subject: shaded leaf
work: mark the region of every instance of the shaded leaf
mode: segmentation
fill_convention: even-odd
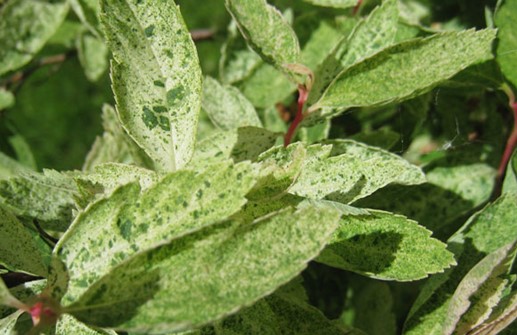
[[[309,39],[304,46],[300,56],[303,64],[314,70],[324,61],[327,56],[335,47],[338,42],[342,39],[343,33],[334,27],[327,21],[322,21],[319,25],[317,29],[313,31]]]
[[[210,77],[206,77],[203,86],[203,91],[202,106],[214,124],[219,128],[224,130],[228,130],[241,127],[249,126],[262,127],[261,122],[253,106],[237,88],[230,86],[224,86],[220,84],[214,79]]]
[[[0,50],[0,75],[17,69],[30,62],[37,53],[45,44],[49,38],[53,35],[64,20],[68,12],[68,3],[64,1],[57,1],[50,3],[32,0],[9,0],[0,10],[0,44],[2,47]]]
[[[507,166],[507,170],[503,186],[502,192],[505,193],[517,193],[517,154],[514,152]]]
[[[29,168],[10,157],[1,152],[0,153],[0,180],[10,178],[8,177],[13,177],[17,175],[32,172]]]
[[[243,93],[256,108],[268,108],[289,97],[295,90],[296,86],[291,82],[280,72],[272,66],[266,63],[262,63],[252,74],[241,83],[240,88]]]
[[[473,330],[470,335],[486,335],[507,334],[511,334],[513,329],[509,329],[516,323],[514,323],[517,318],[517,291],[513,291],[507,304],[496,313],[493,314],[488,321]]]
[[[370,146],[378,147],[385,150],[388,150],[395,146],[400,139],[400,135],[397,133],[387,128],[382,128],[382,129],[375,131],[358,133],[350,137],[350,139],[359,142],[366,144]]]
[[[115,110],[112,106],[105,104],[102,110],[102,115],[104,132],[102,136],[97,137],[86,157],[83,167],[84,172],[92,170],[95,166],[106,163],[119,163],[134,164],[140,166],[146,167],[150,165],[148,156],[136,144],[126,133],[120,124]]]
[[[38,276],[46,277],[48,273],[47,264],[51,251],[47,248],[43,248],[37,244],[32,235],[28,231],[26,227],[12,214],[1,206],[0,207],[0,264],[11,271],[29,273]]]
[[[397,330],[396,317],[394,311],[394,297],[388,284],[375,280],[369,280],[362,277],[357,277],[352,283],[353,287],[352,292],[351,304],[354,315],[352,325],[370,335],[393,335],[397,334]]]
[[[108,55],[109,51],[104,41],[99,38],[88,33],[82,33],[77,40],[77,45],[78,57],[81,64],[83,66],[86,77],[91,81],[95,82],[104,74],[108,67]]]
[[[467,273],[459,284],[451,298],[451,302],[448,309],[443,327],[443,334],[447,335],[455,333],[466,333],[476,326],[480,324],[488,318],[496,304],[501,300],[502,295],[502,291],[508,283],[508,280],[501,278],[508,273],[515,257],[517,241],[508,245],[504,246],[489,254],[480,261]]]
[[[448,240],[448,249],[453,251],[458,262],[458,266],[441,274],[436,275],[429,279],[423,287],[409,314],[404,326],[404,334],[442,334],[442,327],[446,319],[452,296],[463,278],[473,267],[487,255],[517,239],[517,223],[514,219],[517,208],[517,197],[513,194],[505,194],[471,217],[459,231]]]
[[[298,210],[287,209],[257,220],[251,224],[235,222],[225,222],[175,240],[170,243],[138,255],[120,266],[93,286],[74,304],[68,307],[68,311],[80,319],[102,326],[116,326],[121,329],[142,332],[158,332],[184,330],[219,318],[256,301],[296,276],[306,265],[308,261],[317,255],[335,228],[338,216],[335,211],[318,209],[302,205]],[[127,285],[131,285],[132,290],[126,290]]]
[[[1,319],[0,320],[0,334],[3,335],[12,335],[17,333],[14,332],[18,319],[23,312],[24,311],[17,311],[12,314]]]
[[[232,20],[228,27],[228,36],[226,41],[221,48],[221,56],[219,64],[219,73],[220,79],[223,84],[233,84],[241,81],[251,75],[254,69],[255,69],[263,63],[259,55],[258,55],[246,45],[238,30],[235,20]]]
[[[72,9],[80,20],[83,25],[89,29],[91,33],[92,33],[98,37],[101,37],[99,18],[100,10],[99,1],[95,0],[69,0],[70,5]]]
[[[265,335],[284,334],[330,334],[350,334],[349,330],[342,329],[328,319],[317,309],[309,304],[293,300],[290,296],[280,291],[273,294],[257,302],[252,306],[244,309],[236,314],[226,318],[210,326],[205,327],[205,331],[210,331],[216,335],[245,334],[261,334]]]
[[[446,250],[446,244],[430,237],[431,232],[405,217],[391,213],[371,210],[369,216],[345,216],[340,221],[340,226],[327,246],[316,261],[338,268],[355,272],[374,278],[386,280],[409,281],[424,278],[433,273],[441,272],[455,263],[452,253]]]
[[[277,9],[266,2],[266,0],[225,0],[226,7],[237,23],[239,29],[251,47],[267,62],[273,65],[278,69],[289,74],[290,71],[284,65],[297,63],[300,51],[299,43],[296,35],[287,21]]]
[[[19,134],[15,134],[17,135],[10,136],[8,140],[11,146],[15,152],[17,159],[20,163],[32,170],[37,170],[37,165],[32,151],[29,144],[27,142],[24,137]]]
[[[5,109],[12,106],[14,104],[15,100],[15,98],[13,94],[2,87],[0,87],[0,110]]]
[[[225,160],[231,158],[236,162],[247,160],[255,161],[261,153],[269,149],[274,145],[279,135],[262,128],[248,127],[245,127],[229,131],[218,132],[197,143],[196,150],[189,166],[207,166],[214,162]]]
[[[101,2],[101,22],[104,28],[109,46],[114,56],[111,73],[117,108],[121,122],[130,135],[146,152],[161,170],[173,171],[184,166],[191,158],[194,148],[201,98],[201,73],[195,47],[177,6],[172,2],[141,1],[137,2],[105,0]]]

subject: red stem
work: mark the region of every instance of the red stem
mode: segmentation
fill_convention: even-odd
[[[507,141],[505,149],[498,170],[497,178],[502,181],[504,177],[508,163],[517,144],[517,102],[515,102],[515,98],[511,96],[509,104],[513,111],[514,123],[513,129]]]
[[[362,0],[358,0],[357,4],[355,6],[352,11],[352,14],[355,15],[358,13],[359,9],[361,6],[363,1]]]
[[[303,119],[303,109],[309,93],[307,89],[304,85],[299,85],[298,87],[299,97],[298,95],[297,111],[296,115],[287,132],[284,138],[284,146],[286,147],[290,144],[293,137],[299,125]]]

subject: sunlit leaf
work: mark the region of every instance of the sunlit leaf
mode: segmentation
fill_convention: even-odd
[[[190,160],[194,149],[201,98],[201,73],[195,47],[177,6],[171,1],[164,2],[142,1],[138,2],[105,0],[101,2],[101,22],[104,28],[109,46],[114,56],[111,74],[118,112],[123,125],[130,135],[146,152],[161,170],[173,171],[182,167]]]

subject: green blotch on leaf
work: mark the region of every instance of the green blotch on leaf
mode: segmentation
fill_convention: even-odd
[[[158,80],[156,80],[152,83],[156,86],[161,87],[165,87],[165,85],[162,81]]]
[[[138,231],[142,233],[146,233],[148,231],[149,225],[150,224],[140,224],[138,227]]]
[[[155,26],[153,25],[151,25],[146,28],[145,28],[144,32],[145,36],[149,38],[150,37],[152,37],[154,33],[154,30]]]
[[[127,240],[129,240],[131,236],[132,224],[133,223],[129,220],[127,219],[125,220],[119,220],[117,223],[117,225],[123,238]]]
[[[151,129],[155,128],[158,124],[158,120],[154,113],[147,107],[143,107],[143,112],[142,119],[145,125],[150,129]]]
[[[160,128],[161,128],[166,131],[170,131],[170,123],[168,118],[164,116],[160,116],[159,118],[159,122]]]
[[[166,96],[167,98],[167,102],[170,106],[174,106],[178,104],[178,102],[182,101],[185,96],[185,90],[183,86],[178,86],[168,91]]]
[[[153,109],[154,112],[159,113],[164,113],[168,111],[166,107],[162,106],[154,106]]]

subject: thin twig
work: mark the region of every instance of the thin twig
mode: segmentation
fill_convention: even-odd
[[[507,171],[508,164],[515,149],[517,145],[517,103],[515,99],[515,95],[509,86],[503,84],[503,91],[507,94],[508,98],[508,105],[511,109],[513,113],[513,118],[514,122],[512,131],[506,143],[505,148],[497,172],[496,180],[496,184],[494,190],[493,198],[498,197],[501,193],[502,189],[502,185]]]
[[[299,95],[298,98],[298,107],[296,115],[287,132],[284,138],[284,146],[286,147],[290,144],[293,137],[298,127],[303,119],[303,109],[308,97],[309,92],[305,85],[299,85],[298,88]]]
[[[355,6],[352,11],[352,13],[354,16],[358,13],[363,1],[362,0],[358,0],[357,4]]]
[[[194,30],[190,31],[191,36],[194,41],[202,41],[212,39],[215,35],[215,31],[212,29],[196,29],[198,30]]]
[[[14,74],[4,80],[5,81],[0,82],[0,86],[15,87],[10,90],[14,91],[18,90],[26,79],[39,69],[43,67],[56,64],[60,64],[64,62],[76,53],[74,49],[66,53],[59,54],[43,57],[32,62],[31,65],[22,71],[15,72]]]

